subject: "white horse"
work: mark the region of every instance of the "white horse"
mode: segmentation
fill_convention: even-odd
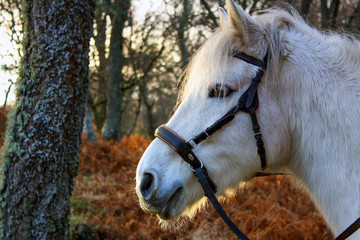
[[[351,36],[327,33],[322,33],[306,24],[297,14],[278,9],[270,9],[252,17],[230,0],[227,0],[228,15],[222,10],[220,14],[221,25],[213,35],[194,56],[187,72],[187,78],[177,110],[166,125],[185,139],[189,139],[210,125],[235,105],[257,71],[256,67],[232,56],[240,51],[262,60],[268,52],[268,65],[258,89],[259,103],[257,114],[262,131],[267,157],[268,169],[273,170],[286,167],[308,190],[314,202],[323,215],[336,237],[360,216],[360,42]],[[156,214],[163,220],[177,219],[181,216],[193,216],[204,202],[204,192],[189,167],[172,149],[159,139],[155,139],[148,148],[140,160],[136,175],[136,190],[140,200],[140,205],[145,211]],[[217,196],[226,196],[245,182],[250,180],[261,167],[253,134],[249,115],[240,111],[233,121],[199,145],[193,152],[202,160],[218,189]],[[360,239],[359,230],[348,239]]]

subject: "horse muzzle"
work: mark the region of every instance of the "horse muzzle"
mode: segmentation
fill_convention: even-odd
[[[136,188],[136,192],[139,198],[141,208],[148,213],[157,214],[159,218],[163,220],[167,220],[175,218],[180,215],[184,208],[182,205],[180,200],[184,193],[184,188],[181,183],[176,181],[171,184],[167,183],[166,186],[162,186],[160,177],[153,171],[147,171],[140,175],[138,184]]]

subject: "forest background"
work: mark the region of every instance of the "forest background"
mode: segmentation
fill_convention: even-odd
[[[178,90],[182,80],[182,72],[192,55],[219,24],[218,13],[218,7],[225,5],[224,0],[198,0],[194,1],[182,0],[133,1],[129,0],[103,0],[96,3],[93,37],[91,41],[90,66],[90,86],[88,100],[88,119],[92,120],[97,132],[102,132],[105,139],[121,140],[122,136],[134,133],[142,134],[152,137],[154,130],[159,124],[166,122],[174,107]],[[287,7],[284,3],[289,3],[298,10],[309,23],[320,29],[342,31],[357,33],[360,27],[360,4],[358,0],[313,0],[291,1],[257,0],[238,0],[238,4],[251,13],[255,11],[275,6]],[[2,0],[0,7],[1,11],[0,22],[1,29],[5,29],[10,38],[12,48],[7,52],[1,52],[1,57],[8,60],[1,64],[2,71],[16,75],[21,55],[22,24],[19,13],[21,6],[21,0]],[[3,92],[7,90],[15,79],[10,82],[2,77]],[[89,131],[92,131],[92,125],[88,123]]]
[[[150,2],[151,6],[145,9],[142,1],[128,0],[103,0],[96,2],[93,30],[93,36],[90,42],[90,82],[88,93],[79,174],[72,201],[73,220],[74,226],[90,226],[89,231],[95,234],[97,238],[108,239],[141,238],[145,239],[168,238],[175,238],[182,235],[184,239],[192,239],[196,236],[209,236],[226,239],[232,236],[222,232],[221,223],[216,222],[217,229],[213,225],[212,212],[201,214],[208,222],[197,218],[196,223],[200,228],[194,236],[186,231],[194,230],[188,226],[181,235],[162,231],[157,227],[153,227],[154,218],[144,215],[137,205],[133,190],[133,179],[137,162],[141,154],[146,147],[156,127],[167,120],[175,105],[177,93],[182,81],[182,72],[190,60],[191,56],[201,45],[218,25],[218,7],[225,5],[224,0],[162,0]],[[244,228],[256,239],[263,237],[275,239],[331,239],[331,235],[304,192],[295,189],[286,177],[275,177],[265,180],[256,180],[249,187],[248,192],[227,203],[230,211],[239,224],[245,221]],[[270,7],[278,6],[287,8],[291,5],[312,25],[323,30],[357,33],[360,29],[360,0],[313,0],[291,1],[256,0],[239,0],[235,1],[250,13]],[[21,17],[22,0],[1,0],[0,11],[0,26],[9,36],[9,45],[14,49],[0,53],[3,60],[0,69],[15,76],[19,70],[19,60],[22,55],[21,44],[23,37],[23,21]],[[15,79],[0,79],[6,92],[14,88]],[[268,209],[260,209],[249,203],[265,201]],[[2,116],[6,116],[9,105],[5,96],[2,106]],[[236,211],[241,208],[246,209],[245,213]],[[2,128],[0,139],[5,135]],[[3,126],[6,120],[0,119]],[[304,234],[307,230],[311,235]]]

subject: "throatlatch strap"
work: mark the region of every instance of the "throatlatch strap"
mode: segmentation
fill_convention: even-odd
[[[265,170],[266,168],[266,158],[264,144],[260,130],[260,126],[259,126],[254,108],[250,108],[249,110],[249,114],[250,114],[253,126],[253,130],[256,142],[257,148],[257,152],[260,158],[261,162],[261,166],[262,170]]]
[[[196,168],[198,169],[194,169],[194,172],[197,177],[200,184],[201,184],[205,194],[211,202],[218,213],[231,230],[235,233],[238,238],[242,240],[250,240],[245,234],[241,232],[231,220],[225,212],[218,201],[211,188],[206,178],[202,169],[200,168]]]

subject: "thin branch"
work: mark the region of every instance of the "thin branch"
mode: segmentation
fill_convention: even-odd
[[[220,26],[219,25],[217,19],[217,18],[212,11],[211,8],[207,2],[208,1],[202,0],[200,0],[200,2],[204,7],[207,10],[208,14],[207,13],[208,19],[209,17],[212,21],[214,25],[214,27]]]
[[[6,92],[4,104],[3,105],[3,109],[5,109],[7,104],[8,96],[11,90],[11,88],[14,83],[10,78],[9,80],[10,84]]]

